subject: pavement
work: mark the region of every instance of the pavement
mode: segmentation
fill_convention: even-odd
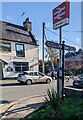
[[[12,120],[12,118],[15,118],[15,120],[20,120],[18,119],[23,118],[30,114],[41,107],[45,101],[45,95],[38,96],[34,95],[36,96],[32,96],[24,98],[23,98],[13,101],[9,103],[4,103],[3,105],[3,101],[0,105],[0,120],[4,120],[8,119]],[[16,83],[17,83],[16,79],[14,79],[12,80],[0,80],[0,86],[4,86],[2,85],[7,84],[11,82],[9,81],[11,81],[12,84],[13,82]]]
[[[35,96],[23,98],[16,101],[14,101],[8,104],[2,105],[0,107],[0,111],[1,109],[0,114],[0,120],[3,120],[11,118],[11,119],[14,118],[16,119],[14,120],[20,120],[18,119],[23,118],[30,114],[41,107],[45,101],[45,95],[40,95],[42,96]]]

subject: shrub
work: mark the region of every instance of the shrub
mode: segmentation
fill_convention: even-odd
[[[30,119],[25,119],[28,120],[83,120],[83,99],[77,98],[66,98],[62,101],[57,95],[54,89],[49,90],[48,88],[47,92],[46,103],[47,103],[46,107],[42,109],[37,112],[33,113]]]
[[[61,106],[61,111],[63,114],[63,120],[83,120],[83,103],[82,99],[76,98],[78,99],[74,98],[66,98],[68,99],[64,99],[63,104]]]
[[[54,111],[54,115],[56,119],[56,120],[60,120],[61,118],[60,106],[62,101],[61,100],[56,93],[57,92],[53,89],[49,90],[48,88],[47,92],[46,103],[47,101],[48,105],[50,105]]]

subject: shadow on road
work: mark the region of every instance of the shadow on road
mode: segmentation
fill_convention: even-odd
[[[29,86],[41,84],[43,85],[46,84],[48,85],[48,83],[43,82],[37,83],[33,83],[30,85],[28,85],[25,83],[13,82],[10,81],[10,83],[8,82],[9,83],[4,83],[0,84],[0,86],[4,87],[7,86],[25,86],[23,85]]]
[[[20,107],[14,108],[11,110],[6,111],[5,113],[1,113],[0,115],[3,114],[7,116],[10,116],[12,114],[13,115],[14,113],[15,117],[17,113],[22,112],[27,110],[27,115],[28,113],[28,111],[32,109],[33,110],[35,110],[40,107],[43,103],[44,102],[41,102],[37,103],[33,104],[35,103],[31,104],[29,104],[28,106],[28,104]],[[29,113],[30,113],[30,112],[29,111]],[[16,113],[16,114],[15,115],[15,113]],[[20,115],[20,117],[21,117],[21,116]]]
[[[7,86],[22,86],[26,84],[16,83],[3,83],[5,84],[0,84],[0,86],[4,87]]]

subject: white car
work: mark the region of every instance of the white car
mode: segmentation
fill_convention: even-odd
[[[25,83],[29,85],[33,83],[42,83],[40,82],[44,83],[42,82],[50,83],[52,80],[52,78],[43,74],[43,73],[36,71],[25,71],[20,73],[19,72],[17,80],[21,83]]]

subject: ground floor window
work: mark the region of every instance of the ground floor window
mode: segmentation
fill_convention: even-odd
[[[21,71],[25,71],[29,70],[29,67],[28,62],[15,62],[13,63],[14,65],[16,73],[17,72]]]

